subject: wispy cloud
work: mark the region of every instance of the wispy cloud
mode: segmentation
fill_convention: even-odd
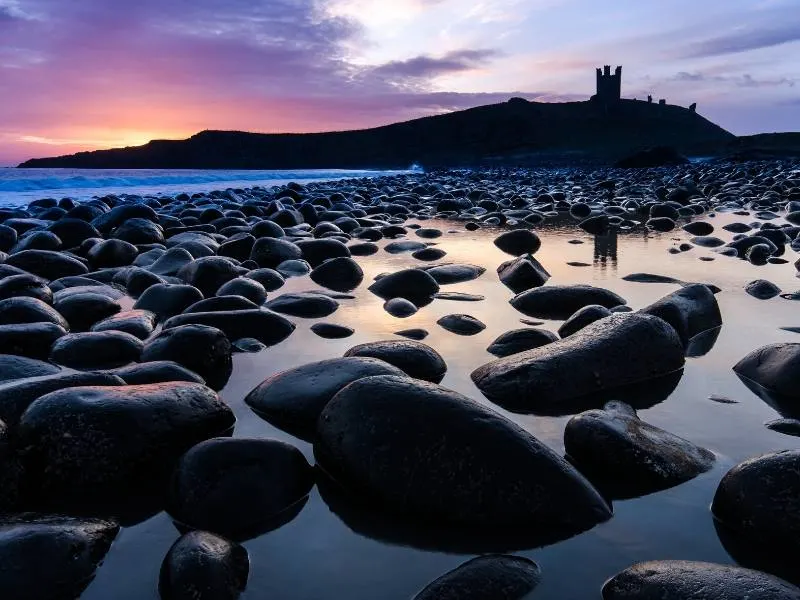
[[[766,27],[743,27],[718,36],[713,37],[691,44],[683,54],[687,58],[710,57],[743,52],[779,46],[793,42],[800,41],[800,22],[797,18],[791,17],[788,23]]]

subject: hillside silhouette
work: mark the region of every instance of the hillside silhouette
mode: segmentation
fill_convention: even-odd
[[[651,146],[671,146],[682,152],[698,146],[720,147],[736,140],[735,136],[691,110],[678,106],[622,99],[611,104],[594,101],[563,103],[539,103],[513,97],[507,103],[490,105],[363,130],[301,134],[265,134],[234,131],[204,131],[184,140],[154,140],[142,146],[79,153],[66,156],[28,160],[19,167],[101,168],[226,169],[367,168],[405,168],[415,163],[427,168],[465,166],[490,163],[525,162],[541,159],[595,159],[613,161],[630,153]]]

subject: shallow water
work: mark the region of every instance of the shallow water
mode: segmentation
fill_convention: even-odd
[[[788,293],[800,288],[792,264],[757,267],[698,247],[676,256],[666,253],[676,240],[688,241],[691,236],[679,231],[663,234],[641,232],[593,237],[570,225],[546,225],[538,230],[544,244],[536,256],[552,274],[549,284],[591,283],[619,292],[635,310],[678,288],[671,284],[647,284],[622,281],[622,276],[639,271],[716,284],[723,290],[717,295],[724,323],[715,347],[704,357],[688,359],[681,382],[666,400],[638,414],[645,420],[712,450],[719,457],[712,471],[677,487],[636,499],[614,502],[614,518],[583,534],[551,546],[517,552],[542,566],[542,583],[530,596],[542,600],[598,598],[603,581],[635,562],[653,559],[679,559],[734,563],[717,536],[709,507],[718,482],[728,469],[745,458],[765,452],[800,447],[800,440],[765,429],[764,423],[780,416],[737,380],[730,367],[760,345],[782,341],[800,341],[798,334],[781,331],[781,326],[800,326],[800,304],[779,297],[765,302],[749,297],[742,288],[755,278],[769,279]],[[382,310],[383,301],[365,290],[376,274],[420,264],[408,254],[391,255],[383,251],[370,257],[357,258],[366,275],[353,300],[342,300],[338,311],[323,321],[352,325],[357,333],[345,340],[322,340],[308,329],[317,319],[293,319],[299,327],[287,340],[258,354],[236,354],[233,376],[221,394],[238,416],[235,437],[269,437],[287,440],[299,447],[313,464],[312,446],[280,431],[258,417],[242,402],[245,395],[265,378],[284,369],[311,361],[340,356],[354,344],[393,337],[395,331],[419,326],[431,332],[425,342],[441,352],[449,367],[443,384],[491,407],[471,382],[468,374],[476,367],[494,358],[484,350],[502,332],[521,327],[521,315],[507,303],[513,294],[497,281],[496,266],[509,258],[491,244],[500,230],[465,231],[460,222],[424,221],[424,227],[438,227],[447,233],[436,241],[449,254],[440,262],[465,262],[485,267],[488,271],[475,281],[446,286],[442,290],[484,294],[482,303],[437,300],[408,319],[393,318]],[[435,578],[474,555],[418,549],[385,539],[391,536],[391,520],[355,532],[336,515],[314,487],[307,503],[290,523],[243,544],[250,552],[251,568],[245,599],[278,598],[283,600],[409,598]],[[89,600],[156,600],[158,573],[162,558],[179,533],[163,512],[138,525],[123,530],[83,598]],[[494,406],[561,453],[563,429],[568,417],[552,418],[509,414]],[[437,318],[450,313],[468,313],[487,323],[486,331],[471,337],[456,336],[436,325]],[[753,219],[722,214],[707,219],[718,229],[714,234],[728,241],[732,235],[720,229],[725,223]],[[308,277],[293,279],[271,297],[287,291],[319,289]],[[442,545],[447,540],[419,539],[415,544]],[[724,404],[708,399],[713,395],[735,400],[736,404]],[[591,263],[589,267],[568,267],[570,260]],[[715,262],[700,262],[699,256],[716,256]],[[543,327],[557,329],[559,322],[547,321]],[[787,259],[796,258],[787,248]]]
[[[67,197],[77,200],[84,200],[108,194],[169,195],[185,192],[189,194],[229,188],[248,188],[259,185],[265,187],[282,186],[292,181],[305,183],[396,174],[410,171],[379,171],[334,169],[318,170],[260,170],[138,169],[9,169],[0,169],[0,207],[22,206],[34,200],[46,197],[60,198]]]

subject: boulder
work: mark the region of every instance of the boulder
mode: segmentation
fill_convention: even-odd
[[[295,330],[295,325],[283,317],[269,310],[261,308],[257,309],[191,313],[173,316],[164,323],[164,329],[169,329],[183,325],[192,324],[207,325],[222,331],[228,339],[234,341],[244,338],[254,338],[268,346],[272,346],[286,339]]]
[[[68,322],[72,331],[79,332],[86,332],[96,323],[120,312],[122,307],[117,301],[103,294],[92,292],[79,292],[62,296],[56,296],[54,307]],[[78,290],[81,288],[70,288],[62,291]]]
[[[716,459],[713,453],[673,434],[642,421],[632,407],[622,402],[615,401],[607,403],[604,408],[587,411],[574,417],[567,423],[564,435],[565,450],[569,459],[591,481],[608,496],[615,498],[633,497],[669,488],[689,480],[709,470]]]
[[[565,339],[485,364],[472,372],[471,376],[476,385],[488,399],[506,408],[528,412],[566,414],[571,412],[571,403],[580,403],[583,397],[663,376],[681,369],[684,363],[684,351],[677,334],[664,320],[645,314],[630,313],[612,315],[591,324]]]
[[[531,289],[521,293],[510,300],[511,305],[517,310],[528,316],[547,319],[566,319],[582,308],[589,305],[599,305],[609,309],[626,304],[625,300],[615,293],[605,289],[586,285],[569,285],[567,286],[548,286]]]
[[[246,587],[249,571],[249,557],[246,549],[240,545],[208,532],[192,531],[180,537],[169,550],[161,566],[159,581],[159,594],[163,600],[237,600]]]
[[[775,406],[783,416],[788,417],[800,418],[800,343],[777,343],[758,348],[746,356],[733,367],[734,372],[747,384],[756,384],[772,398],[763,398]],[[757,390],[753,390],[763,397],[766,395]]]
[[[777,296],[781,293],[781,289],[778,286],[771,282],[763,279],[757,279],[747,284],[745,288],[746,293],[755,298],[762,300],[767,300]]]
[[[56,340],[67,334],[66,330],[60,326],[52,323],[31,323],[28,324],[0,325],[0,348],[4,353],[39,359],[47,359],[50,354],[50,349]]]
[[[5,598],[17,600],[65,600],[79,597],[92,580],[96,569],[103,560],[119,530],[119,526],[111,521],[95,519],[80,519],[63,516],[50,516],[26,514],[3,519],[0,523],[0,563],[4,566],[0,571],[0,587]]]
[[[239,275],[239,269],[229,260],[223,257],[215,256],[210,256],[197,259],[187,264],[178,271],[177,277],[187,284],[200,290],[204,297],[213,296],[222,285]]]
[[[69,325],[65,319],[54,309],[49,305],[38,299],[30,297],[16,297],[0,300],[0,325],[46,322],[53,323],[60,326],[66,330],[69,330]]]
[[[203,299],[203,293],[198,289],[190,285],[165,283],[153,285],[145,290],[134,305],[134,309],[148,310],[156,315],[160,321],[181,313],[190,306]]]
[[[313,269],[323,264],[326,260],[343,257],[350,257],[350,251],[344,243],[335,239],[327,238],[325,239],[318,239],[302,240],[297,242],[297,246],[301,252],[302,258],[310,264]]]
[[[341,390],[324,408],[318,422],[314,452],[318,466],[354,494],[370,499],[391,513],[478,531],[510,528],[518,532],[527,531],[541,543],[563,539],[590,528],[612,516],[609,506],[593,487],[563,459],[517,424],[455,392],[430,383],[403,377],[381,376],[360,379]]]
[[[311,331],[320,337],[327,339],[341,339],[349,337],[355,333],[354,329],[346,326],[330,323],[316,323],[310,327]]]
[[[267,293],[263,286],[255,280],[245,277],[236,277],[222,285],[216,292],[216,296],[237,296],[246,298],[258,307],[265,302],[267,298]]]
[[[135,309],[120,312],[112,316],[97,322],[91,328],[91,332],[114,331],[120,331],[134,336],[142,340],[147,339],[152,333],[155,327],[156,316],[153,312],[145,310]]]
[[[301,292],[297,293],[285,293],[268,302],[265,306],[269,309],[278,313],[286,314],[292,316],[308,318],[315,318],[326,317],[330,315],[338,309],[339,303],[334,299],[330,297],[319,293],[311,292]]]
[[[139,385],[168,382],[177,382],[181,381],[193,383],[206,384],[205,380],[197,374],[184,367],[176,362],[168,361],[153,361],[144,363],[136,363],[114,369],[106,372],[117,376],[123,380],[126,385]]]
[[[112,368],[139,361],[143,347],[143,341],[130,334],[114,330],[98,332],[70,333],[60,338],[53,344],[50,354],[50,360],[56,363],[70,368],[86,370]]]
[[[451,264],[447,265],[436,266],[425,270],[439,285],[444,285],[469,281],[476,279],[485,273],[485,268],[479,266],[464,264]]]
[[[141,356],[142,362],[159,361],[170,361],[180,364],[204,379],[212,389],[219,390],[226,384],[232,372],[232,350],[230,342],[223,332],[213,327],[196,324],[191,324],[165,329],[155,337],[148,340],[144,346]]]
[[[496,338],[486,350],[491,354],[501,358],[543,346],[556,341],[560,338],[557,335],[547,330],[528,327],[509,331]]]
[[[173,475],[167,503],[167,511],[179,523],[190,528],[210,531],[231,539],[242,540],[257,536],[269,530],[277,517],[306,496],[314,484],[313,470],[297,448],[281,441],[265,439],[217,438],[200,443],[189,450],[178,462]]]
[[[43,279],[31,274],[20,273],[22,274],[6,276],[0,279],[0,299],[5,299],[17,297],[30,297],[35,298],[49,304],[53,303],[53,293],[51,289]]]
[[[327,260],[312,270],[310,276],[313,281],[322,286],[337,291],[344,292],[348,292],[359,286],[363,280],[364,274],[360,266],[351,257],[338,257]]]
[[[153,490],[163,490],[176,462],[184,452],[199,442],[230,430],[236,421],[233,413],[210,388],[194,383],[173,382],[144,385],[109,387],[74,387],[49,393],[35,400],[21,417],[17,431],[28,486],[44,508],[61,512],[80,509],[83,513],[97,511],[109,515],[128,508],[133,498]]]
[[[486,325],[476,318],[466,314],[450,314],[440,318],[437,322],[441,327],[452,333],[459,335],[470,336],[478,334],[486,328]]]
[[[407,318],[417,313],[419,309],[412,302],[404,298],[392,298],[384,303],[383,307],[386,312],[391,315],[398,318]]]
[[[254,261],[262,268],[269,268],[273,269],[286,260],[291,260],[303,258],[303,253],[297,245],[289,241],[274,237],[260,237],[255,242],[250,254],[250,259]]]
[[[131,265],[138,254],[138,249],[132,243],[117,239],[108,239],[97,243],[91,247],[87,254],[87,258],[94,269],[98,269]]]
[[[686,600],[690,599],[727,600],[800,600],[800,589],[772,575],[735,566],[685,561],[653,561],[635,565],[616,575],[604,584],[602,591],[603,600]]]
[[[0,354],[0,383],[33,377],[38,377],[56,374],[62,370],[59,367],[47,362],[10,354]]]
[[[527,229],[518,229],[503,233],[494,240],[494,245],[502,251],[513,256],[520,256],[524,254],[534,255],[541,247],[541,241],[536,233]]]
[[[16,267],[47,280],[53,280],[68,276],[84,275],[89,272],[87,266],[79,260],[64,253],[48,250],[24,250],[8,257],[4,264]]]
[[[439,285],[431,275],[421,269],[405,269],[379,278],[368,288],[370,292],[386,300],[399,297],[404,298],[416,304],[415,300],[430,298],[440,290]]]
[[[408,340],[390,340],[366,343],[355,346],[345,353],[345,357],[369,357],[381,360],[398,368],[406,374],[411,377],[437,383],[441,382],[447,370],[447,366],[442,356],[431,347],[416,341]]]
[[[515,293],[520,293],[532,288],[544,285],[549,280],[550,275],[537,259],[530,255],[525,256],[521,256],[513,260],[502,263],[497,270],[500,281]]]
[[[536,563],[526,558],[508,555],[486,555],[469,560],[455,569],[443,575],[428,585],[415,596],[413,600],[521,600],[529,595],[541,580],[541,570]]]
[[[566,320],[558,329],[558,333],[561,338],[565,338],[575,333],[591,323],[611,315],[612,313],[608,308],[598,305],[588,305],[580,309]]]
[[[198,301],[182,311],[182,314],[198,313],[203,312],[212,312],[259,309],[259,306],[252,301],[242,296],[236,295],[221,295]]]
[[[696,335],[721,326],[722,320],[718,304],[714,294],[708,286],[703,284],[690,284],[668,295],[647,307],[640,310],[639,313],[652,315],[663,319],[674,328],[685,346]]]
[[[249,393],[245,398],[245,403],[264,419],[281,428],[305,439],[313,438],[320,413],[333,396],[352,382],[365,377],[384,375],[405,376],[402,370],[381,360],[364,357],[344,357],[310,363],[281,372],[266,379]]]

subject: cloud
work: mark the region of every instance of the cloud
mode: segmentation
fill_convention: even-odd
[[[769,79],[761,79],[755,78],[749,74],[738,75],[736,76],[712,75],[701,72],[686,72],[682,71],[673,76],[669,81],[695,83],[700,82],[729,83],[739,87],[750,88],[773,87],[794,87],[798,80],[786,77],[780,77]]]
[[[793,42],[800,41],[800,22],[794,17],[789,19],[790,22],[775,26],[759,28],[747,28],[735,30],[728,33],[691,44],[682,56],[686,58],[695,58],[710,57],[774,47]]]
[[[477,50],[461,50],[450,52],[440,57],[421,55],[410,59],[398,61],[391,61],[370,70],[366,74],[391,81],[408,79],[433,78],[442,75],[467,71],[480,67],[499,54],[495,49],[479,49]]]

